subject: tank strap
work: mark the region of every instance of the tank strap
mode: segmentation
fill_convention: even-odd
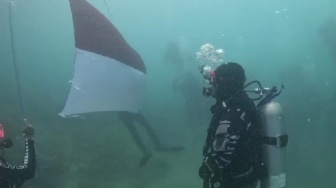
[[[272,145],[280,148],[281,147],[286,147],[288,143],[288,135],[286,134],[282,135],[279,135],[275,137],[271,137],[265,136],[262,137],[263,144]]]

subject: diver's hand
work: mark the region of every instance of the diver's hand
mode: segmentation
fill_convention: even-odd
[[[33,139],[35,133],[35,129],[32,126],[28,121],[29,120],[25,118],[24,120],[24,124],[25,124],[23,129],[22,130],[23,136],[27,139]]]
[[[204,163],[200,166],[199,171],[199,177],[202,179],[209,179],[211,176],[211,172],[205,164],[204,166]]]
[[[212,176],[213,172],[212,165],[213,167],[212,163],[211,158],[207,156],[208,157],[205,157],[200,168],[199,169],[199,176],[203,179],[208,179]]]

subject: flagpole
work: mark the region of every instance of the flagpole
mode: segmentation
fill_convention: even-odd
[[[25,116],[25,113],[24,104],[22,96],[20,80],[18,67],[17,64],[17,60],[15,51],[14,40],[13,26],[12,19],[12,0],[8,0],[9,19],[10,32],[11,46],[13,62],[15,74],[16,83],[17,87],[18,94],[20,107],[22,118],[22,120]]]

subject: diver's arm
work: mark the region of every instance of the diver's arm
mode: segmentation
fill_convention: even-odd
[[[6,162],[0,162],[0,171],[3,172],[3,179],[12,182],[20,181],[24,181],[33,178],[35,175],[36,162],[35,151],[34,141],[31,139],[26,139],[25,142],[25,152],[23,165],[19,166],[12,165]]]

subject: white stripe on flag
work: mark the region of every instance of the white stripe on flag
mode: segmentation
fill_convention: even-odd
[[[114,59],[84,50],[76,49],[75,68],[73,78],[70,82],[71,86],[67,101],[64,108],[60,114],[62,116],[70,116],[84,113],[106,111],[121,111],[138,112],[144,97],[146,86],[146,77],[144,73]]]

